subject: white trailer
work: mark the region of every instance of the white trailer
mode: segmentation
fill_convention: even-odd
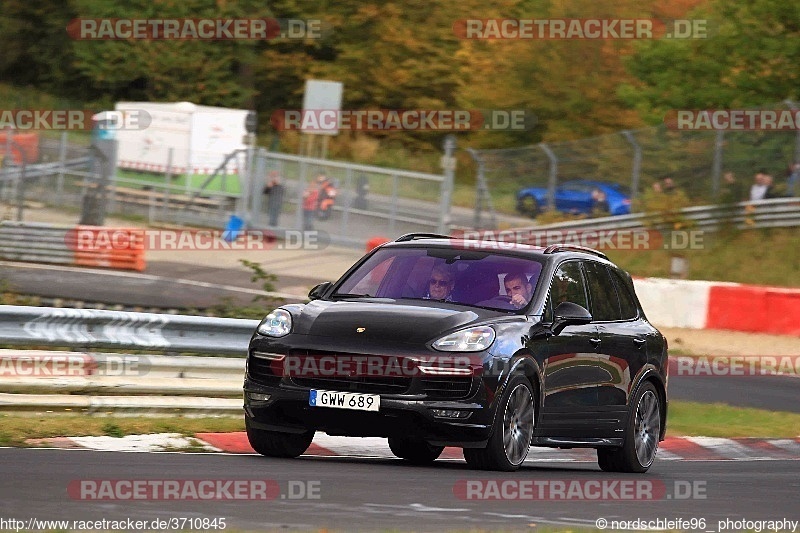
[[[115,111],[137,113],[141,116],[143,111],[149,115],[150,124],[142,129],[122,128],[115,132],[118,143],[118,168],[161,173],[167,173],[169,164],[172,175],[197,174],[212,174],[230,152],[246,148],[246,136],[245,122],[248,110],[196,105],[190,102],[168,103],[136,102],[117,102]],[[227,174],[238,174],[240,158],[234,158],[226,167]],[[172,157],[170,163],[170,149],[172,149]]]

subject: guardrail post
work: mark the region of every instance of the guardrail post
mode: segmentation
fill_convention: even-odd
[[[640,181],[640,176],[642,156],[642,152],[641,147],[630,130],[626,130],[621,133],[632,146],[634,151],[633,155],[631,181],[631,212],[633,212],[634,207],[636,204],[635,202],[638,196]]]
[[[443,180],[441,184],[441,192],[442,194],[440,208],[439,225],[438,232],[444,234],[449,234],[449,227],[451,220],[450,214],[452,189],[454,183],[455,165],[456,137],[452,134],[448,134],[445,138],[443,143],[444,153],[442,160],[443,172]]]
[[[390,215],[388,228],[388,232],[390,236],[394,236],[395,230],[395,226],[397,213],[398,191],[398,177],[395,173],[392,176],[392,194],[390,208]]]
[[[557,171],[558,161],[553,151],[544,143],[540,143],[538,146],[544,151],[550,161],[549,170],[547,206],[549,210],[555,210],[555,195],[557,184]]]
[[[162,202],[161,217],[162,220],[167,220],[167,214],[170,196],[170,190],[173,174],[174,147],[169,147],[168,150],[165,180],[164,197]]]
[[[340,234],[345,236],[347,228],[349,212],[353,202],[342,202],[342,216],[340,224]],[[345,186],[343,191],[347,191],[349,195],[352,190],[353,175],[352,168],[348,167],[346,171]]]
[[[57,176],[57,185],[56,198],[59,205],[63,204],[63,195],[64,183],[65,167],[67,144],[68,131],[63,131],[60,137],[59,154],[59,170]]]
[[[799,128],[795,136],[795,140],[794,157],[792,163],[800,163],[800,129]],[[784,101],[795,113],[798,111],[798,107],[794,101],[788,99]],[[796,189],[797,185],[795,182],[794,186]],[[794,191],[789,191],[791,195]]]
[[[712,173],[712,196],[715,201],[719,198],[720,186],[720,180],[722,167],[724,144],[724,130],[718,130],[716,134]]]

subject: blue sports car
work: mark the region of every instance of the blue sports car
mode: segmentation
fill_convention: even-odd
[[[612,215],[630,214],[630,193],[626,187],[613,183],[579,179],[564,182],[558,185],[555,192],[555,206],[556,210],[567,213],[580,214],[591,214],[594,210],[606,211]],[[547,187],[532,187],[519,190],[517,194],[517,211],[522,214],[536,217],[547,204],[548,191]]]

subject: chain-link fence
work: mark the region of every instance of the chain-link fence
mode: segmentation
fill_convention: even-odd
[[[548,209],[585,214],[620,214],[641,209],[640,199],[649,190],[666,185],[683,191],[691,205],[711,204],[721,201],[746,201],[756,173],[763,172],[773,177],[772,197],[800,194],[800,186],[791,187],[789,167],[800,160],[800,131],[691,131],[671,129],[664,125],[567,142],[547,143],[518,148],[485,150],[470,150],[477,167],[476,226],[492,226],[495,213],[518,213],[535,216]],[[780,105],[766,106],[762,110],[794,109],[794,103],[786,102]],[[616,208],[608,202],[619,194],[621,199]],[[616,185],[612,190],[597,184]]]
[[[105,215],[128,215],[154,223],[181,224],[225,228],[236,215],[251,229],[298,230],[320,230],[334,243],[362,247],[369,238],[378,236],[390,238],[409,232],[447,232],[450,209],[442,200],[448,181],[445,176],[304,157],[266,151],[261,148],[238,150],[217,159],[217,163],[188,171],[173,164],[178,159],[173,150],[165,150],[163,165],[152,168],[127,161],[124,167],[112,166],[117,154],[101,151],[86,138],[72,139],[65,133],[59,138],[39,138],[37,161],[0,168],[0,199],[5,205],[4,219],[24,220],[24,209],[44,205],[77,210],[76,222],[102,224]]]

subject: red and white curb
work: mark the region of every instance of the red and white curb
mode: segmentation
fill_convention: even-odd
[[[28,441],[32,445],[62,448],[80,448],[107,451],[136,452],[183,451],[200,451],[239,454],[254,454],[243,431],[230,433],[198,433],[193,438],[171,433],[145,435],[131,435],[123,437],[64,437]],[[783,439],[693,437],[669,437],[659,444],[658,460],[733,461],[800,460],[800,438]],[[337,437],[318,432],[305,456],[327,456],[377,458],[394,458],[385,438],[357,438]],[[596,455],[593,449],[572,449],[562,450],[532,447],[526,462],[596,462]],[[441,455],[442,459],[463,460],[462,449],[447,447]]]

